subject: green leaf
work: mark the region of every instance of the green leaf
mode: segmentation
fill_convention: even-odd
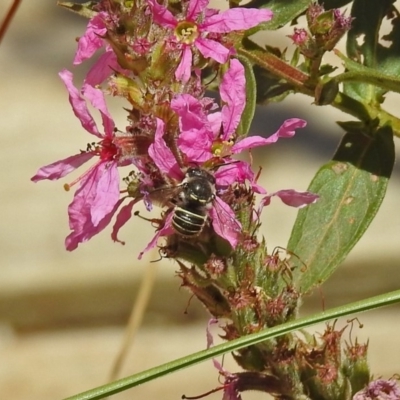
[[[376,70],[372,68],[367,67],[361,64],[351,60],[338,51],[336,49],[335,54],[341,58],[345,66],[348,71],[331,78],[337,82],[356,81],[365,83],[369,83],[373,85],[389,91],[400,93],[400,79],[395,75],[387,75]]]
[[[294,276],[296,286],[304,293],[321,284],[333,273],[361,237],[375,216],[383,200],[394,163],[394,152],[393,133],[391,128],[387,125],[377,130],[373,136],[364,134],[359,127],[345,134],[333,159],[319,170],[310,185],[309,191],[320,195],[318,202],[299,211],[287,248],[294,253],[303,264],[293,259],[293,263],[298,263],[300,267],[295,269]],[[307,269],[301,268],[305,263]]]
[[[351,14],[354,19],[352,23],[352,27],[348,34],[347,47],[347,53],[350,59],[355,60],[383,74],[397,76],[400,74],[400,19],[395,11],[393,6],[394,0],[382,0],[378,1],[364,0],[355,0],[352,9]],[[383,103],[383,96],[387,90],[368,83],[362,83],[346,82],[344,85],[344,92],[348,95],[367,104],[372,103]],[[392,31],[384,37],[379,36],[383,19],[390,14],[391,16]],[[382,44],[382,39],[387,41]]]
[[[248,135],[250,128],[254,115],[256,107],[257,90],[255,78],[252,65],[250,61],[244,56],[239,55],[238,58],[244,67],[245,71],[246,87],[246,104],[243,112],[241,118],[240,122],[237,129],[237,133],[239,137]]]
[[[271,339],[318,323],[361,312],[385,306],[396,303],[400,301],[400,290],[353,303],[326,311],[293,321],[230,341],[159,366],[150,369],[142,372],[67,398],[66,400],[98,400],[150,381],[173,372],[209,359],[259,343],[268,339]]]
[[[295,90],[294,86],[264,69],[254,64],[254,73],[257,84],[256,86],[257,88],[257,104],[266,104],[274,102],[280,102]]]
[[[269,30],[275,30],[285,25],[293,20],[303,13],[314,0],[264,0],[260,1],[253,1],[245,5],[244,7],[259,8],[267,8],[272,10],[274,14],[272,20],[268,22],[261,25],[264,29]],[[251,29],[250,32],[254,33]]]
[[[97,13],[96,11],[93,11],[93,8],[98,5],[98,1],[89,1],[85,3],[76,3],[65,1],[59,1],[58,0],[57,5],[67,9],[82,16],[86,18],[90,18],[94,17]]]

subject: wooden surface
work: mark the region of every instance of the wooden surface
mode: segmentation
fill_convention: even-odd
[[[0,399],[22,400],[27,399],[56,400],[106,382],[113,361],[121,342],[124,328],[144,270],[158,255],[150,254],[140,263],[136,257],[153,235],[151,226],[137,219],[122,230],[121,237],[128,243],[123,246],[111,242],[109,229],[71,253],[65,251],[63,243],[68,231],[66,208],[72,195],[63,191],[62,182],[33,184],[29,179],[40,166],[76,153],[91,139],[73,116],[65,91],[57,75],[61,69],[70,67],[75,49],[74,38],[83,32],[86,21],[55,7],[54,1],[24,1],[0,49],[0,137],[2,153],[0,160],[0,222]],[[285,118],[297,116],[308,120],[309,127],[295,137],[255,154],[255,164],[263,166],[262,181],[270,192],[285,188],[305,189],[318,165],[329,159],[342,133],[331,120],[347,120],[346,116],[325,108],[310,107],[311,99],[297,96],[282,104],[259,110],[259,124],[253,130],[259,134],[272,134]],[[147,314],[122,375],[127,375],[205,348],[205,328],[208,317],[202,308],[193,302],[185,314],[190,295],[181,289],[172,263],[160,261],[155,288]],[[346,262],[322,290],[326,308],[400,288],[400,214],[397,210],[400,196],[400,175],[397,167],[380,213],[370,229]],[[360,318],[365,327],[359,332],[361,337],[370,339],[370,358],[375,374],[388,377],[399,370],[399,308],[393,307],[381,311],[363,314]],[[113,397],[117,399],[179,399],[182,394],[197,395],[219,385],[211,361]],[[277,245],[285,246],[296,212],[275,202],[265,212],[263,231],[271,249]],[[321,310],[322,302],[320,293],[306,299],[304,313]],[[118,126],[124,127],[126,117],[119,104],[112,108]],[[4,15],[7,1],[0,3],[0,14]],[[219,399],[222,395],[217,393],[208,398]],[[243,396],[247,399],[260,397]],[[72,181],[76,175],[65,180]]]

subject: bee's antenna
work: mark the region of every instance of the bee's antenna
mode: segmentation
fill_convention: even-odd
[[[235,164],[239,162],[239,160],[234,160],[229,162],[223,163],[221,163],[213,165],[208,169],[212,170],[215,170],[221,167],[228,165]]]

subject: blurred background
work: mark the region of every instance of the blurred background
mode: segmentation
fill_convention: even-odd
[[[113,243],[108,229],[71,253],[64,249],[64,240],[68,232],[67,207],[73,195],[63,190],[63,183],[72,181],[73,177],[57,182],[32,183],[30,179],[41,166],[73,154],[90,140],[72,113],[65,90],[57,74],[63,67],[75,71],[77,85],[87,67],[73,70],[72,61],[76,47],[75,38],[83,34],[87,21],[56,6],[54,0],[30,1],[24,0],[0,47],[0,141],[3,152],[0,158],[1,227],[0,236],[0,399],[61,399],[107,382],[143,275],[151,269],[157,276],[148,309],[121,375],[126,376],[205,348],[205,332],[208,316],[201,306],[182,289],[173,262],[149,263],[159,257],[156,251],[139,261],[137,257],[154,233],[151,225],[135,217],[120,233],[126,246]],[[348,116],[330,108],[311,106],[312,99],[296,95],[279,104],[259,108],[253,133],[267,135],[273,134],[285,118],[298,117],[308,120],[307,128],[300,130],[294,138],[254,153],[255,165],[263,167],[261,182],[269,191],[287,188],[306,189],[317,168],[331,157],[343,133],[334,120],[349,120]],[[381,210],[368,231],[343,265],[320,291],[306,300],[302,313],[307,314],[336,306],[400,288],[400,215],[397,211],[400,195],[400,172],[396,167]],[[370,358],[372,370],[376,376],[389,377],[397,371],[400,352],[399,307],[391,307],[359,316],[364,327],[354,333],[362,340],[370,339]],[[218,386],[217,373],[210,361],[111,397],[116,399],[149,398],[180,399],[182,394],[198,395]],[[263,231],[271,250],[277,245],[285,247],[297,212],[276,201],[265,210]],[[290,45],[290,40],[281,32],[259,37],[282,47]],[[118,127],[125,126],[125,115],[119,103],[110,107]],[[0,19],[5,15],[12,0],[0,0]],[[227,356],[225,364],[231,372],[238,370]],[[398,110],[398,98],[389,97],[390,105]],[[268,398],[252,395],[244,394],[243,399]],[[221,399],[221,393],[215,393],[209,399]],[[321,326],[315,328],[315,332],[323,332]]]

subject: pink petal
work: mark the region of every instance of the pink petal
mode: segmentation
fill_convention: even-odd
[[[175,158],[173,154],[166,144],[163,138],[165,124],[160,118],[156,118],[157,122],[157,126],[155,134],[154,142],[149,147],[148,153],[162,173],[174,178],[179,178],[182,174],[178,166]]]
[[[207,115],[207,118],[209,125],[210,128],[213,133],[213,138],[216,139],[218,138],[221,130],[221,118],[222,120],[221,112],[218,111]]]
[[[247,180],[251,185],[254,192],[262,194],[266,193],[265,189],[259,185],[255,181],[255,175],[250,166],[247,162],[243,161],[238,161],[231,164],[224,166],[220,167],[215,174],[216,182],[218,186],[222,187],[231,185],[237,183],[245,183]]]
[[[232,154],[236,154],[242,152],[242,151],[274,143],[277,141],[278,137],[276,136],[272,138],[273,134],[272,136],[268,138],[264,138],[260,136],[253,136],[247,137],[239,141],[234,145],[233,145],[231,150]]]
[[[205,129],[199,130],[193,129],[182,132],[179,136],[178,140],[178,144],[179,148],[185,156],[188,162],[196,162],[200,163],[209,160],[213,155],[211,151],[212,139],[212,131],[211,133]]]
[[[72,251],[76,249],[79,244],[87,241],[107,227],[116,211],[117,211],[123,199],[120,199],[116,204],[113,210],[107,215],[104,218],[96,227],[91,224],[90,218],[85,219],[85,215],[82,212],[80,215],[82,221],[76,221],[76,224],[74,224],[74,230],[71,234],[66,237],[65,244],[67,251]]]
[[[209,320],[206,330],[207,345],[207,349],[211,348],[214,344],[213,335],[212,337],[211,330],[211,326],[218,323],[217,319],[213,318]],[[225,375],[229,375],[229,372],[223,368],[222,364],[215,358],[212,359],[215,368],[222,374]]]
[[[281,190],[264,197],[261,201],[259,208],[259,214],[263,207],[269,205],[271,201],[272,196],[276,196],[280,198],[284,204],[294,207],[298,208],[302,208],[310,204],[315,203],[319,199],[318,195],[308,192],[298,192],[292,189],[285,190]]]
[[[194,22],[199,15],[205,10],[209,3],[209,0],[192,0],[189,2],[188,9],[186,19],[190,21]]]
[[[238,161],[227,165],[220,167],[215,174],[216,182],[218,186],[228,186],[237,183],[244,183],[247,181],[252,182],[254,178],[254,173],[251,169],[250,165],[244,161]]]
[[[252,189],[255,193],[264,194],[268,192],[260,185],[256,182],[254,180],[251,184]]]
[[[196,47],[205,58],[211,58],[221,64],[225,63],[228,59],[230,52],[226,47],[216,41],[204,38],[199,37],[194,43]]]
[[[178,144],[180,149],[186,157],[188,161],[202,162],[212,158],[211,147],[214,135],[209,126],[208,120],[201,102],[189,94],[178,95],[178,96],[172,100],[171,107],[179,116],[179,124],[181,133],[178,139]]]
[[[215,173],[214,176],[215,177],[217,186],[221,187],[225,187],[237,183],[245,182],[245,180],[249,178],[248,171],[250,170],[248,164],[243,161],[239,161],[225,166],[221,166]]]
[[[121,72],[122,70],[117,61],[116,54],[112,51],[107,51],[101,55],[97,61],[93,64],[91,68],[87,74],[84,82],[94,87],[100,84],[111,75],[116,71]]]
[[[211,328],[211,326],[217,323],[218,323],[218,319],[212,318],[208,321],[208,322],[206,330],[207,345],[207,349],[211,348],[214,344],[213,336],[212,336],[210,328]]]
[[[104,94],[102,90],[95,88],[90,85],[85,83],[83,86],[82,91],[85,96],[89,100],[93,107],[100,111],[102,119],[105,135],[109,137],[113,137],[115,125],[113,120],[108,110],[106,103]]]
[[[98,49],[102,47],[104,42],[102,38],[107,32],[106,26],[104,21],[106,14],[104,13],[99,13],[90,20],[88,24],[84,35],[79,39],[77,52],[76,52],[73,64],[77,65],[81,63],[85,60],[91,57],[96,51]]]
[[[203,128],[208,121],[203,109],[202,103],[196,98],[189,94],[184,94],[178,95],[171,101],[171,109],[175,111],[180,118],[179,119],[180,128],[182,132],[187,130],[194,129],[199,129]]]
[[[89,112],[87,107],[86,102],[80,95],[78,91],[72,82],[73,76],[71,72],[67,70],[63,70],[58,74],[61,78],[69,93],[69,101],[73,109],[75,115],[81,122],[82,127],[90,133],[98,137],[102,138],[102,136],[98,130],[95,122]]]
[[[175,72],[175,78],[179,81],[183,81],[181,82],[185,83],[189,80],[191,75],[192,59],[192,52],[189,46],[185,45],[184,44],[181,60]]]
[[[177,20],[176,19],[168,9],[158,3],[157,0],[147,0],[152,12],[153,16],[153,20],[160,25],[164,27],[175,28],[177,24]]]
[[[132,215],[132,210],[133,206],[141,199],[136,198],[131,201],[126,205],[122,207],[117,215],[115,224],[114,224],[112,232],[111,237],[113,241],[118,242],[124,245],[126,243],[125,242],[118,239],[118,235],[119,231],[131,217]]]
[[[233,249],[235,249],[241,235],[241,225],[237,219],[234,213],[227,203],[226,203],[221,199],[217,196],[214,201],[213,207],[210,211],[210,215],[212,219],[212,225],[215,232],[221,237],[228,241]]]
[[[204,11],[205,19],[208,19],[214,15],[215,15],[220,13],[220,10],[216,9],[208,8]]]
[[[264,138],[260,136],[256,136],[248,137],[236,143],[232,148],[232,153],[234,154],[239,153],[244,150],[253,148],[274,143],[280,138],[288,138],[292,137],[296,133],[294,129],[299,128],[306,126],[306,121],[297,118],[293,118],[285,121],[282,125],[277,132],[267,138]]]
[[[69,221],[70,229],[72,230],[71,234],[67,237],[65,242],[67,250],[71,251],[77,248],[78,244],[88,240],[101,231],[109,224],[112,218],[122,201],[121,198],[114,206],[114,208],[104,215],[102,220],[95,226],[92,221],[92,203],[96,196],[96,190],[93,190],[93,185],[96,184],[98,169],[94,167],[87,176],[81,181],[81,185],[76,192],[73,200],[68,209]]]
[[[292,207],[301,208],[314,203],[319,199],[319,195],[314,194],[309,192],[298,192],[292,189],[286,190],[281,190],[272,194],[277,196],[281,199],[283,203]]]
[[[270,139],[274,138],[273,140],[277,141],[279,137],[285,138],[289,138],[294,136],[295,134],[295,129],[302,128],[306,126],[307,122],[304,120],[296,118],[290,118],[292,119],[287,119],[281,126],[275,134],[271,135],[268,139]]]
[[[143,251],[139,253],[138,259],[141,259],[144,253],[148,251],[156,246],[159,238],[162,236],[167,236],[175,233],[172,227],[172,219],[173,215],[172,211],[167,217],[165,221],[164,226],[158,231],[156,233],[152,240],[151,240]]]
[[[258,211],[258,215],[260,215],[263,208],[264,207],[270,205],[271,201],[271,197],[274,195],[272,194],[273,195],[268,195],[263,198],[260,202],[259,208]]]
[[[233,135],[240,121],[242,113],[244,109],[246,101],[244,66],[236,59],[232,59],[228,70],[224,75],[220,87],[220,94],[221,98],[225,104],[222,109],[222,122],[224,133],[224,139],[229,139],[230,136]]]
[[[31,178],[32,181],[35,182],[46,179],[51,180],[56,180],[61,178],[65,176],[85,163],[89,160],[94,156],[92,153],[80,153],[64,159],[45,166],[41,168],[37,171],[36,175]]]
[[[232,8],[209,18],[200,26],[209,32],[218,33],[226,33],[239,30],[245,30],[256,26],[260,23],[269,21],[273,15],[272,11],[265,9],[259,9]]]
[[[100,163],[97,167],[96,181],[91,190],[95,190],[95,195],[91,203],[91,212],[92,222],[94,226],[97,226],[100,221],[112,210],[119,199],[120,195],[119,186],[119,175],[116,161],[112,163]]]

